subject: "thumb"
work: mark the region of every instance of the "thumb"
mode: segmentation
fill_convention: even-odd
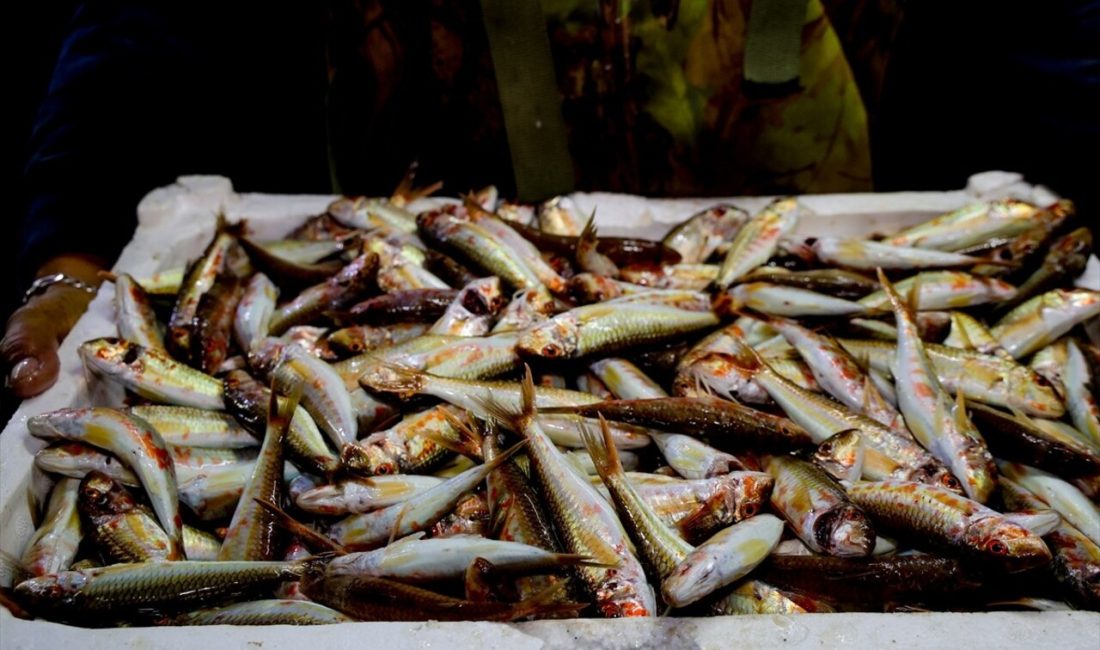
[[[0,355],[9,371],[7,382],[13,393],[21,399],[37,395],[53,385],[59,373],[58,338],[57,328],[45,320],[29,304],[14,312],[9,320],[4,338],[0,343]]]

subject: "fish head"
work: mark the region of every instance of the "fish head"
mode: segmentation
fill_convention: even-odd
[[[517,330],[524,330],[537,323],[544,321],[554,309],[554,299],[544,285],[540,285],[536,288],[528,288],[517,291],[502,312],[494,328],[494,332]]]
[[[521,354],[549,359],[570,358],[574,356],[578,348],[579,330],[579,323],[567,313],[539,324],[524,332],[517,342],[516,348]]]
[[[128,342],[118,338],[105,337],[87,341],[80,345],[79,354],[86,368],[98,374],[111,376],[121,374],[139,359],[140,355],[143,350],[142,346]]]
[[[345,471],[352,474],[363,476],[375,476],[391,474],[395,474],[399,472],[398,462],[396,458],[377,445],[357,444],[346,444],[341,451],[341,462]]]
[[[814,462],[835,479],[853,481],[858,480],[861,474],[865,454],[861,436],[856,428],[839,432],[822,442],[815,451],[813,455]]]
[[[734,518],[730,523],[750,518],[761,512],[770,497],[774,482],[773,477],[764,472],[747,471],[728,474],[730,478],[728,492],[730,496],[731,504],[730,508],[733,512]]]
[[[326,281],[326,288],[332,304],[337,304],[348,294],[352,294],[363,291],[369,282],[375,278],[379,262],[378,254],[369,251],[360,255],[334,275]]]
[[[365,211],[365,197],[346,197],[335,200],[327,206],[327,214],[342,222],[347,222],[351,220],[357,212]]]
[[[815,528],[818,543],[828,554],[840,557],[865,557],[870,555],[874,547],[876,537],[872,526],[863,511],[852,505],[846,505],[832,510],[824,514]]]
[[[505,306],[506,300],[502,290],[500,279],[496,275],[486,278],[482,278],[472,281],[464,287],[457,299],[461,302],[462,306],[470,313],[479,316],[496,314]]]
[[[1035,414],[1050,418],[1060,418],[1065,412],[1065,405],[1049,379],[1025,366],[1017,365],[1012,368],[1008,384],[1012,401],[1016,407],[1023,409],[1028,413]]]
[[[80,483],[79,502],[79,507],[82,513],[91,518],[106,515],[126,513],[137,508],[137,503],[131,494],[122,486],[105,474],[98,471],[90,471]]]
[[[669,288],[670,283],[666,275],[665,268],[657,264],[645,263],[637,263],[624,267],[620,272],[620,279],[627,282],[644,286],[656,288]],[[594,276],[605,280],[602,276]]]
[[[747,212],[733,205],[722,204],[712,207],[705,211],[706,216],[703,224],[706,235],[717,238],[721,241],[730,241],[749,217]]]
[[[25,580],[15,586],[14,592],[20,603],[26,605],[31,612],[47,611],[71,604],[73,600],[88,581],[88,575],[82,571],[63,571],[56,574]]]
[[[1016,199],[1006,199],[991,202],[988,216],[992,219],[1001,219],[1011,221],[1025,221],[1030,222],[1035,221],[1040,212],[1038,207],[1028,202]]]
[[[963,538],[965,544],[976,554],[983,558],[999,565],[1010,572],[1017,572],[1040,567],[1050,562],[1052,558],[1051,552],[1041,538],[1022,526],[996,513],[990,516],[978,517],[965,530]]]
[[[1060,265],[1074,267],[1082,262],[1081,257],[1086,261],[1093,249],[1093,240],[1091,231],[1086,227],[1082,227],[1064,236],[1054,244],[1050,252],[1050,258]]]
[[[567,290],[571,298],[579,304],[588,304],[606,301],[620,296],[622,292],[618,285],[612,280],[603,276],[590,273],[581,273],[571,277],[567,283]]]
[[[999,302],[1009,300],[1016,296],[1017,290],[1014,286],[1002,280],[995,278],[980,278],[981,282],[985,285],[993,302]]]
[[[389,363],[379,362],[368,367],[359,379],[360,385],[370,391],[395,394],[402,398],[409,398],[422,392],[427,382],[425,375],[415,369]]]
[[[93,411],[89,408],[65,408],[33,416],[27,419],[26,426],[29,433],[34,436],[45,439],[64,438],[64,431],[71,429],[75,423],[81,421]]]
[[[647,605],[646,601],[632,590],[622,589],[620,585],[625,586],[625,584],[614,580],[609,580],[598,590],[596,600],[598,612],[605,618],[651,617],[656,614]],[[644,588],[650,588],[646,584]]]
[[[953,493],[959,495],[964,495],[964,489],[960,480],[947,468],[939,464],[929,469],[926,475],[927,477],[920,481],[944,488]]]

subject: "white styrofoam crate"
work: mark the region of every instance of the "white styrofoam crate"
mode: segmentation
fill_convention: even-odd
[[[0,649],[78,646],[84,648],[191,648],[212,643],[220,647],[300,647],[321,643],[332,650],[355,647],[415,648],[446,647],[450,650],[481,650],[486,647],[529,648],[601,647],[610,649],[648,647],[726,648],[733,645],[820,648],[942,647],[963,642],[972,647],[1039,646],[1100,649],[1100,614],[1088,612],[1005,612],[974,614],[837,614],[747,617],[545,621],[510,624],[476,623],[363,623],[307,628],[285,626],[255,627],[146,628],[89,630],[40,621],[21,621],[0,607]],[[216,213],[222,211],[232,220],[246,218],[259,238],[276,238],[324,209],[333,197],[235,194],[228,179],[207,176],[182,178],[174,185],[152,191],[138,206],[138,228],[114,268],[140,277],[180,265],[200,254],[213,231]],[[41,396],[24,401],[0,436],[0,550],[18,557],[32,530],[27,490],[43,490],[42,480],[31,471],[33,455],[44,443],[27,435],[24,422],[31,415],[91,402],[76,348],[83,340],[116,334],[111,290],[101,290],[60,348],[61,370],[57,384]],[[805,196],[800,199],[813,213],[803,219],[798,230],[805,234],[853,235],[894,229],[958,207],[977,198],[1014,196],[1045,204],[1054,198],[1044,188],[1027,185],[1018,175],[992,172],[973,177],[967,191]],[[579,193],[571,197],[584,213],[596,208],[602,234],[659,238],[670,227],[698,210],[724,200],[753,211],[767,203],[767,197],[658,200],[623,195]],[[1100,277],[1095,260],[1087,273]],[[0,584],[9,584],[10,576],[0,574]]]

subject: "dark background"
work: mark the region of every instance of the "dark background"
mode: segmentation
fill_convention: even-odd
[[[5,323],[12,310],[18,306],[23,288],[17,278],[23,275],[17,265],[18,223],[25,208],[25,200],[21,179],[27,153],[27,145],[38,106],[45,94],[67,23],[79,3],[75,0],[54,0],[50,2],[15,3],[8,10],[8,19],[4,21],[4,41],[9,44],[4,77],[7,81],[6,103],[9,117],[2,121],[3,153],[2,172],[8,200],[3,219],[5,233],[0,238],[0,318]],[[0,388],[0,422],[6,423],[19,401]]]
[[[4,24],[4,42],[11,44],[4,77],[7,81],[6,104],[8,118],[3,121],[3,176],[9,189],[8,198],[17,200],[5,207],[6,236],[0,237],[0,259],[3,265],[3,279],[0,283],[0,313],[4,320],[18,302],[16,295],[21,289],[15,286],[16,269],[16,225],[25,205],[21,179],[27,153],[27,144],[36,111],[46,91],[66,24],[79,3],[75,0],[57,0],[49,2],[14,3]]]

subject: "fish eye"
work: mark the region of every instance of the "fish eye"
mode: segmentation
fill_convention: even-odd
[[[745,518],[749,518],[755,516],[758,510],[756,503],[750,503],[743,506],[742,511],[744,514]]]
[[[548,344],[542,348],[542,356],[552,358],[559,356],[560,352],[558,347],[552,344]]]
[[[1008,552],[1008,546],[998,539],[993,539],[987,545],[987,549],[991,552],[998,555],[1006,555]]]
[[[954,490],[960,489],[961,485],[957,478],[952,475],[946,475],[941,480],[942,484],[949,489]]]
[[[819,452],[823,454],[830,454],[833,450],[833,446],[831,442],[824,442],[819,447]]]

